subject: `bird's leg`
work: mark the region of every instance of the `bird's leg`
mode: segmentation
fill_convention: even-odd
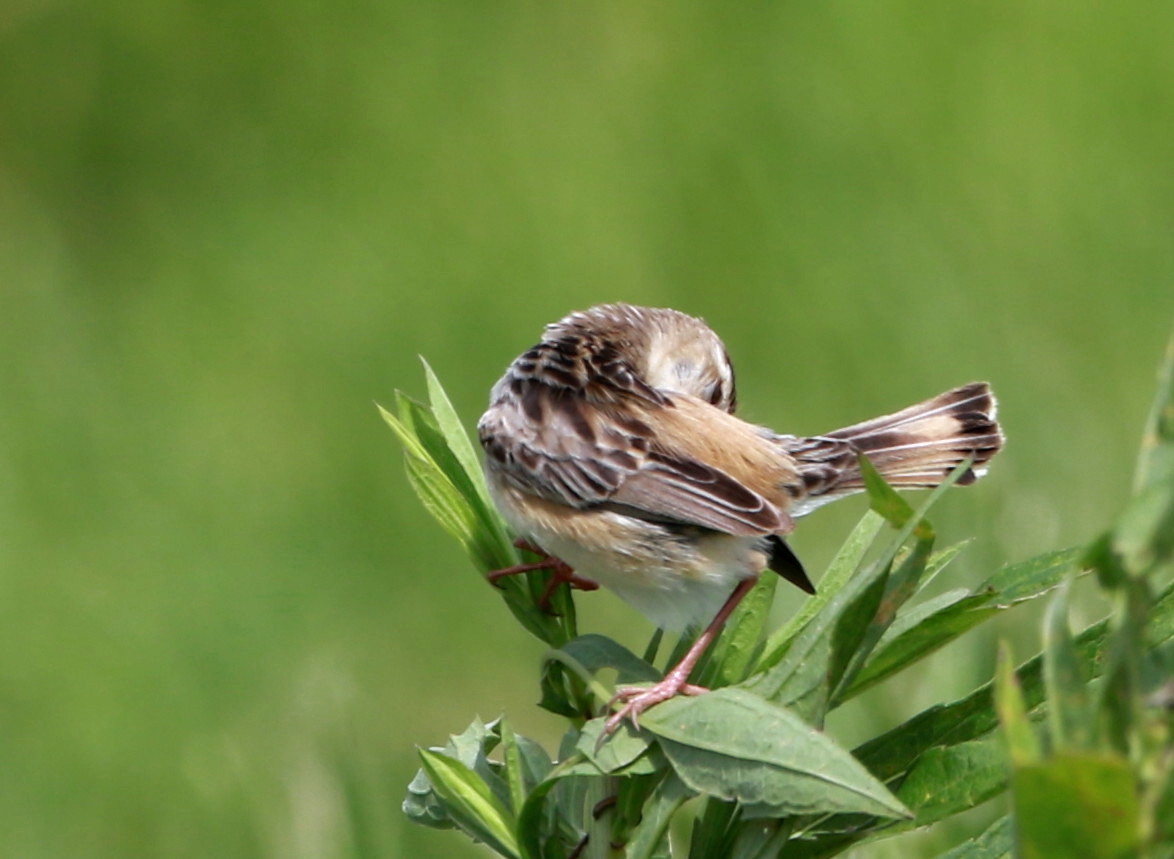
[[[740,602],[755,584],[755,577],[741,580],[714,618],[692,644],[682,659],[657,683],[650,687],[620,686],[609,703],[609,707],[622,702],[622,707],[608,718],[600,738],[601,741],[616,730],[626,718],[637,728],[639,715],[655,705],[679,695],[696,695],[709,691],[704,687],[688,683],[688,677],[707,648],[713,643],[724,624]]]
[[[549,604],[554,592],[558,585],[565,582],[573,589],[586,590],[595,590],[599,588],[598,583],[576,575],[569,565],[522,538],[514,540],[515,547],[540,556],[540,561],[515,565],[489,572],[486,577],[490,583],[496,583],[499,579],[509,576],[537,570],[550,570],[552,574],[538,601],[538,606],[544,610],[549,609]]]

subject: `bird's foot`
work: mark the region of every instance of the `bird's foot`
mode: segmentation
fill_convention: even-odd
[[[681,673],[673,670],[663,679],[650,687],[636,686],[623,686],[618,688],[608,705],[610,709],[617,704],[623,705],[607,719],[600,737],[600,742],[618,729],[625,720],[629,721],[634,728],[639,728],[639,718],[642,713],[654,706],[681,695],[695,696],[710,691],[705,687],[687,683],[687,672]]]
[[[538,600],[538,606],[545,611],[549,609],[550,601],[556,588],[563,583],[574,589],[589,591],[599,589],[598,583],[575,574],[572,568],[560,559],[551,555],[528,541],[520,538],[513,542],[517,548],[541,556],[539,561],[515,565],[489,572],[486,577],[489,582],[495,584],[500,578],[538,570],[549,570],[552,574]]]

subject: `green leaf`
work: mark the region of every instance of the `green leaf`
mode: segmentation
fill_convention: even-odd
[[[650,794],[644,806],[640,821],[633,829],[623,855],[628,859],[653,859],[658,856],[667,835],[669,825],[673,816],[694,793],[678,778],[670,773],[666,779]]]
[[[828,701],[825,708],[830,709],[842,703],[841,690],[855,675],[878,640],[890,619],[889,612],[895,609],[894,604],[884,605],[890,592],[891,575],[887,566],[846,607],[834,626],[830,656],[827,669]]]
[[[902,604],[911,596],[923,571],[932,546],[933,530],[923,518],[930,507],[965,470],[965,463],[952,471],[946,481],[932,492],[917,511],[905,517],[880,489],[874,488],[881,496],[877,507],[888,510],[902,523],[899,531],[878,560],[859,570],[830,597],[789,639],[772,637],[767,656],[759,663],[769,669],[754,676],[741,685],[770,700],[793,706],[806,719],[819,724],[826,710],[842,700],[832,696],[831,689],[848,687]],[[849,541],[851,549],[840,552],[843,559],[860,558],[867,549],[863,537],[871,529],[863,521]],[[918,539],[914,549],[890,577],[890,567],[906,540],[913,536]]]
[[[483,571],[516,563],[516,557],[511,548],[500,546],[486,530],[487,512],[483,514],[474,508],[469,499],[476,496],[468,477],[453,457],[422,407],[401,395],[399,399],[400,417],[395,416],[379,405],[379,411],[384,420],[392,429],[404,448],[406,466],[410,482],[425,508],[447,532],[457,540]],[[457,483],[466,484],[463,490]]]
[[[912,549],[886,578],[883,594],[876,604],[875,613],[861,627],[860,634],[855,634],[856,626],[841,627],[839,634],[845,643],[838,649],[838,656],[845,661],[842,668],[833,661],[834,672],[830,679],[834,689],[830,706],[837,706],[845,700],[845,694],[904,603],[915,593],[931,555],[936,532],[925,517],[932,506],[968,470],[970,462],[968,458],[951,471],[944,481],[929,494],[917,510],[908,515],[901,511],[891,522],[900,526],[897,535],[882,554],[879,563],[888,571],[908,539],[912,536],[915,541]],[[873,470],[872,477],[866,480],[877,510],[887,509],[896,512],[890,496],[894,493]],[[853,636],[849,641],[845,635]]]
[[[898,534],[878,560],[861,569],[821,604],[796,632],[789,627],[786,638],[773,636],[759,665],[765,669],[740,685],[768,699],[793,706],[802,716],[818,724],[831,703],[840,703],[832,699],[831,690],[838,684],[847,685],[891,621],[900,605],[912,594],[930,549],[933,533],[923,515],[947,487],[963,472],[960,465],[940,487],[930,494],[917,512],[907,518],[882,498],[879,506],[887,509],[903,523]],[[862,522],[839,557],[858,561],[868,547],[864,537],[873,531],[871,523]],[[889,568],[903,544],[912,534],[918,537],[917,547],[896,571],[895,585],[889,584]]]
[[[935,705],[921,712],[895,728],[876,737],[857,748],[854,753],[873,772],[886,781],[906,771],[925,750],[933,746],[953,744],[979,738],[995,728],[998,723],[994,707],[992,683],[987,683],[955,702]],[[1022,687],[1027,710],[1035,709],[1043,700],[1042,659],[1038,656],[1017,668],[1016,676]],[[1082,664],[1090,665],[1095,661],[1107,632],[1107,623],[1102,621],[1085,630],[1076,640]]]
[[[734,835],[732,829],[738,818],[738,806],[734,803],[726,802],[713,797],[706,797],[702,804],[704,811],[694,819],[689,847],[688,859],[705,859],[712,856],[726,856],[730,851],[730,843]]]
[[[1077,567],[1084,553],[1084,547],[1072,547],[1064,550],[1047,552],[1024,561],[1006,565],[974,589],[975,594],[990,593],[993,603],[1001,607],[1008,607],[1037,597],[1054,589]]]
[[[409,480],[416,494],[425,508],[439,524],[467,550],[476,550],[475,540],[476,518],[460,494],[431,460],[424,460],[408,457],[405,464]],[[484,558],[476,557],[480,566],[486,566]],[[476,556],[476,551],[470,551]]]
[[[1068,610],[1068,590],[1063,586],[1048,605],[1044,622],[1044,681],[1049,704],[1047,716],[1052,747],[1053,751],[1088,750],[1092,748],[1095,731],[1094,716],[1090,708],[1086,685],[1067,620]]]
[[[871,509],[880,515],[896,528],[903,528],[914,516],[914,508],[888,484],[864,454],[858,454],[857,458],[863,481],[870,503]]]
[[[871,658],[842,697],[847,700],[915,663],[994,615],[1047,593],[1059,585],[1080,557],[1083,549],[1077,548],[1047,553],[1026,561],[1007,566],[969,593],[961,590],[952,591],[902,612],[883,636]]]
[[[924,826],[975,807],[1006,789],[1008,777],[1007,756],[1001,742],[996,739],[985,739],[929,749],[918,760],[897,791],[897,796],[916,816],[911,826]]]
[[[1174,480],[1163,483],[1152,483],[1131,499],[1115,524],[1112,533],[1112,545],[1124,568],[1133,577],[1145,576],[1159,566],[1168,563],[1174,554]]]
[[[874,613],[876,605],[882,595],[886,570],[877,564],[871,564],[858,573],[834,594],[788,643],[779,662],[767,670],[754,675],[738,686],[762,698],[792,707],[801,716],[815,723],[821,723],[827,708],[831,686],[839,674],[834,666],[846,664],[847,655],[840,652],[844,647],[851,647],[850,633],[860,633]]]
[[[635,683],[660,680],[660,672],[622,645],[605,636],[597,634],[584,634],[566,643],[558,650],[572,658],[589,672],[594,674],[606,668],[616,669],[619,683]]]
[[[469,471],[453,450],[435,415],[425,406],[397,391],[396,398],[399,413],[397,434],[402,440],[405,432],[411,434],[416,444],[404,446],[409,458],[428,463],[437,471],[459,496],[468,512],[470,538],[461,542],[482,571],[497,569],[517,563],[517,556],[506,534],[504,523],[488,500],[483,473],[478,466]],[[458,425],[450,428],[459,443],[469,444]],[[394,418],[386,410],[380,409],[386,421],[395,429]]]
[[[989,606],[990,598],[986,595],[975,595],[960,589],[949,592],[900,614],[878,643],[871,657],[842,696],[845,701],[876,685],[933,653],[962,634],[998,612],[997,608]]]
[[[628,768],[649,749],[651,741],[646,733],[637,731],[625,721],[603,744],[599,743],[607,720],[605,716],[589,721],[584,725],[575,749],[599,769],[600,773],[611,774]],[[641,768],[649,773],[652,768]]]
[[[1164,359],[1158,373],[1158,386],[1143,436],[1134,483],[1135,493],[1140,493],[1146,486],[1174,481],[1174,332],[1167,343]]]
[[[526,779],[521,753],[516,736],[507,721],[503,718],[500,723],[500,729],[504,777],[509,790],[510,802],[510,807],[515,815],[520,811],[528,791],[525,783]]]
[[[727,686],[745,679],[751,665],[758,654],[762,636],[773,601],[778,579],[774,573],[760,575],[754,587],[743,599],[711,648],[706,667],[700,678],[700,684],[712,688]]]
[[[880,515],[870,510],[862,518],[842,545],[820,581],[817,594],[804,601],[799,610],[781,627],[770,635],[756,666],[756,672],[762,672],[776,665],[782,658],[794,638],[843,588],[860,565],[868,549],[885,521]]]
[[[671,699],[642,715],[641,726],[657,736],[671,764],[684,783],[699,792],[742,803],[747,817],[834,812],[861,812],[890,817],[909,817],[909,811],[844,749],[790,712],[743,690],[729,687],[698,696]]]
[[[1133,776],[1127,760],[1121,757],[1084,753],[1080,754],[1062,754],[1045,761],[1016,767],[1013,779],[1018,855],[1026,859],[1051,859],[1055,857],[1098,859],[1132,859],[1142,854],[1139,833],[1139,811]]]
[[[866,742],[854,750],[854,754],[879,778],[888,781],[906,771],[922,752],[931,747],[958,743],[981,737],[997,726],[993,695],[993,683],[987,683],[963,698],[948,704],[937,704],[919,713],[900,725]],[[1089,626],[1075,637],[1080,668],[1091,678],[1098,677],[1109,625],[1106,619]],[[1154,648],[1174,638],[1174,584],[1166,587],[1152,608],[1146,634],[1147,646]],[[1021,687],[1026,709],[1029,713],[1044,701],[1042,657],[1038,655],[1017,668],[1015,675]]]
[[[860,815],[838,814],[817,821],[808,827],[808,837],[825,844],[846,847],[854,843],[890,836],[918,827],[923,827],[974,808],[1003,792],[1008,784],[1008,768],[1006,752],[998,738],[988,738],[942,747],[930,748],[921,755],[897,788],[896,795],[916,816],[913,820],[891,822]],[[835,852],[815,850],[809,855],[830,855]]]
[[[428,362],[421,355],[420,359],[424,368],[430,406],[438,427],[445,439],[449,448],[465,473],[471,477],[482,474],[480,457],[475,450],[469,437],[446,392]],[[491,506],[488,490],[483,481],[472,481],[476,490],[486,506]]]
[[[510,543],[501,518],[486,500],[487,494],[481,469],[468,470],[476,462],[470,444],[437,382],[432,388],[434,398],[444,413],[443,428],[428,408],[397,391],[398,417],[379,406],[380,413],[404,447],[406,468],[410,482],[424,506],[446,531],[458,540],[480,571],[501,569],[518,563],[518,556]],[[500,592],[510,610],[526,629],[544,642],[557,646],[575,635],[574,602],[563,588],[554,594],[553,615],[538,607],[537,602],[549,573],[531,573],[524,576],[508,577],[498,583]],[[457,456],[449,440],[464,452]]]
[[[616,669],[618,683],[654,682],[662,676],[655,668],[615,641],[598,634],[586,634],[575,638],[558,648],[547,651],[543,659],[541,682],[543,697],[539,705],[557,714],[573,717],[584,715],[580,707],[575,703],[579,698],[579,688],[590,688],[598,701],[605,702],[612,696],[593,676],[603,669]]]
[[[995,681],[995,704],[1011,760],[1018,765],[1039,761],[1041,752],[1032,726],[1028,718],[1026,706],[1019,681],[1014,672],[1009,647],[1004,643],[1000,643]]]
[[[1114,573],[1123,572],[1133,579],[1146,576],[1158,567],[1170,564],[1174,557],[1174,335],[1169,342],[1163,366],[1159,372],[1159,385],[1144,433],[1135,479],[1134,495],[1110,531],[1110,547],[1120,564],[1099,564],[1098,570],[1107,586],[1112,583]],[[1102,545],[1101,560],[1107,554]]]
[[[846,640],[838,650],[847,660],[841,669],[835,670],[830,678],[835,685],[835,691],[832,696],[832,707],[837,706],[846,700],[844,693],[858,675],[874,649],[893,622],[899,609],[915,592],[917,582],[925,568],[933,544],[932,533],[929,538],[918,541],[894,573],[883,580],[883,590],[879,595],[870,618],[861,618],[861,624],[851,620],[853,626],[846,628],[849,634],[859,628],[859,633]],[[841,625],[849,623],[849,619],[845,618]]]
[[[1174,582],[1164,588],[1150,608],[1148,622],[1146,628],[1146,640],[1149,647],[1154,648],[1174,638]]]
[[[444,803],[435,792],[432,784],[423,770],[419,770],[408,785],[407,793],[401,807],[404,814],[414,823],[438,829],[451,829],[456,825],[449,815]]]
[[[938,859],[1009,859],[1012,855],[1014,843],[1012,820],[1009,815],[1004,815],[991,824],[982,834],[961,844],[941,855]]]
[[[443,748],[431,750],[455,760],[474,773],[503,805],[509,803],[509,788],[500,774],[501,767],[488,759],[487,755],[500,741],[500,722],[483,723],[478,717],[462,733],[451,736]],[[438,828],[450,828],[455,825],[464,826],[464,822],[449,814],[452,810],[423,770],[418,771],[410,784],[403,805],[404,813],[414,822]],[[533,742],[517,737],[519,744],[534,747]],[[545,754],[539,750],[539,756],[545,760]]]
[[[513,833],[513,821],[509,812],[477,774],[459,761],[437,751],[419,749],[423,769],[437,794],[442,798],[452,819],[472,836],[483,841],[501,854],[512,857],[519,856],[517,843]]]
[[[761,818],[742,822],[738,829],[737,835],[729,859],[774,859],[781,855],[794,829],[794,818],[775,819]]]
[[[933,554],[926,565],[925,571],[921,581],[921,589],[923,590],[959,556],[963,550],[969,546],[974,538],[968,538]]]
[[[550,828],[544,825],[548,796],[566,780],[573,778],[578,760],[573,759],[564,761],[550,772],[546,778],[531,790],[517,817],[516,829],[520,854],[527,859],[540,859],[547,854],[544,848],[544,840]],[[562,813],[558,815],[562,822],[572,826],[582,822],[577,815],[572,815],[567,808],[563,808]],[[569,848],[564,844],[563,854],[569,852]]]

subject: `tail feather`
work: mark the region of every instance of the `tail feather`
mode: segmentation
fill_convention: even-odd
[[[985,474],[987,462],[1000,450],[1004,439],[996,419],[997,403],[987,383],[979,382],[961,386],[903,410],[815,437],[781,439],[789,453],[795,458],[808,494],[789,512],[799,516],[827,502],[865,488],[856,458],[862,452],[891,485],[907,488],[928,488],[938,485],[959,463],[972,456],[974,461],[957,483],[967,485]]]

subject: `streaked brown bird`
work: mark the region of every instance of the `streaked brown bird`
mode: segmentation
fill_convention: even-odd
[[[613,702],[623,704],[608,721],[608,730],[677,694],[705,691],[687,682],[690,671],[762,570],[770,567],[807,592],[815,589],[783,540],[798,516],[864,488],[857,458],[861,452],[896,488],[936,487],[963,459],[974,458],[959,484],[974,483],[1003,443],[993,396],[987,383],[966,384],[898,412],[818,436],[783,435],[736,418],[733,366],[720,339],[702,320],[670,309],[607,304],[571,314],[546,328],[540,343],[517,357],[494,387],[478,427],[490,493],[504,517],[526,543],[539,548],[563,579],[580,585],[603,584],[667,631],[709,622],[683,659],[653,687],[620,687]]]

